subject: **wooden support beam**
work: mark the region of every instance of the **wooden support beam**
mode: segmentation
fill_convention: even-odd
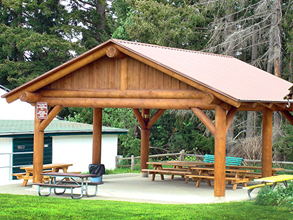
[[[225,177],[226,173],[225,171],[226,167],[225,163],[226,151],[226,126],[227,122],[226,121],[226,111],[222,108],[219,106],[216,107],[215,120],[216,133],[215,136],[215,158],[214,169],[215,167],[214,176],[215,176],[214,183],[214,196],[217,197],[224,197],[225,195]]]
[[[259,102],[258,104],[262,105],[267,108],[270,109],[274,106],[274,103],[265,103]]]
[[[39,93],[23,92],[25,93],[21,93],[19,98],[21,99],[19,100],[26,102],[35,103],[39,101],[42,97]]]
[[[140,109],[132,109],[140,125],[141,129],[146,129],[147,127],[147,126],[139,110]]]
[[[156,122],[165,111],[165,109],[162,109],[158,110],[148,122],[147,127],[147,129],[150,129],[155,122]]]
[[[228,111],[228,113],[226,117],[227,121],[226,119],[227,123],[226,121],[226,133],[228,132],[229,128],[231,125],[234,117],[237,111],[237,108],[233,107]]]
[[[59,98],[57,97],[72,98],[130,98],[163,99],[201,99],[205,93],[198,90],[176,90],[178,91],[172,90],[123,90],[125,91],[117,90],[62,90],[47,89],[40,91],[40,95],[46,97],[54,97]],[[28,98],[21,101],[32,101]]]
[[[102,140],[102,109],[100,108],[94,108],[93,115],[93,144],[92,159],[92,163],[95,164],[101,164],[101,158]]]
[[[62,109],[63,107],[59,105],[58,105],[54,107],[53,107],[50,112],[49,111],[48,118],[46,119],[41,121],[39,128],[40,131],[44,131],[45,129],[57,115]]]
[[[222,100],[219,99],[212,94],[211,93],[207,93],[203,96],[202,100],[203,98],[203,101],[207,104],[214,104],[218,105],[222,103]]]
[[[150,132],[148,128],[146,128],[141,130],[141,160],[140,167],[141,165],[141,170],[144,169],[148,169],[148,165],[147,163],[149,159],[149,140]],[[143,109],[142,112],[142,117],[146,125],[148,124],[150,117],[150,109]],[[146,173],[141,173],[143,177],[149,175]]]
[[[293,118],[292,114],[288,111],[280,111],[285,118],[293,125]]]
[[[283,109],[286,109],[286,105],[288,104],[285,103],[274,103],[274,105]]]
[[[150,117],[150,109],[142,109],[142,113],[141,114],[143,119],[146,124],[147,125],[149,121]]]
[[[53,82],[82,67],[106,55],[107,46],[97,51],[91,52],[87,52],[87,54],[83,55],[71,60],[64,64],[50,71],[27,83],[27,87],[23,88],[6,98],[6,102],[10,103],[18,99],[20,94],[24,92],[33,92]]]
[[[272,176],[272,133],[273,119],[273,115],[272,111],[266,108],[266,109],[263,110],[262,135],[262,177],[265,177]]]
[[[33,182],[36,183],[40,183],[42,182],[42,178],[41,174],[43,171],[43,162],[44,142],[44,132],[39,129],[41,122],[41,120],[37,119],[36,114],[37,116],[37,105],[35,108],[35,112],[34,131],[34,141],[33,152],[34,150],[33,157]]]
[[[144,169],[148,169],[148,165],[147,163],[149,159],[149,137],[150,133],[149,129],[145,129],[141,130],[141,160],[140,167],[141,165],[141,170]],[[146,174],[142,174],[142,175],[147,176],[147,172]]]
[[[216,132],[215,124],[206,116],[206,115],[201,109],[197,108],[191,108],[191,109],[197,116],[201,121],[210,131],[214,136]]]
[[[264,111],[262,110],[266,107],[258,104],[254,107],[251,106],[251,104],[247,104],[243,103],[238,109],[238,111]]]
[[[236,100],[234,100],[218,93],[200,84],[190,80],[179,73],[172,70],[164,67],[160,64],[151,61],[139,55],[135,54],[120,46],[116,45],[114,46],[121,52],[131,57],[156,69],[173,77],[194,87],[197,88],[202,91],[210,93],[214,95],[224,102],[225,102],[233,106],[238,108],[241,104]]]
[[[120,81],[120,88],[122,91],[127,90],[128,85],[127,82],[128,82],[127,79],[127,59],[122,59],[121,62],[121,69],[120,74],[121,74],[120,78],[121,76]]]
[[[193,107],[197,107],[201,109],[208,110],[214,110],[216,105],[209,104],[211,105],[205,104],[202,100],[194,99],[114,99],[100,98],[102,99],[96,98],[48,98],[43,97],[40,101],[47,102],[49,106],[61,105],[64,107],[81,107],[114,108],[135,108],[142,109],[146,108],[153,109],[189,109]]]
[[[126,55],[122,53],[114,46],[109,46],[111,47],[107,48],[106,53],[106,55],[110,58],[122,59],[126,57]]]

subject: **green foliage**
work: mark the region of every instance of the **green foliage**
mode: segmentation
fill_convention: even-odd
[[[183,149],[188,153],[213,153],[214,140],[213,136],[207,135],[202,135],[205,131],[205,127],[201,125],[199,120],[191,111],[185,112],[182,114],[177,114],[174,111],[166,110],[164,114],[158,119],[151,129],[151,135],[150,140],[151,146],[157,147],[151,149],[151,153],[153,154],[165,152],[179,152]]]
[[[73,51],[79,53],[84,50],[76,43],[73,43],[64,39],[65,37],[69,38],[71,30],[69,31],[68,13],[61,4],[57,0],[45,1],[26,1],[2,1],[0,4],[0,84],[12,89],[30,80],[72,58],[73,56]]]
[[[110,25],[112,24],[112,18],[107,15],[107,4],[106,0],[91,0],[87,1],[79,0],[72,0],[67,2],[67,6],[71,8],[71,11],[70,15],[73,23],[75,27],[76,31],[82,35],[80,42],[83,45],[88,49],[90,49],[102,43],[110,38],[111,33],[111,29]]]
[[[270,206],[286,206],[292,209],[293,209],[293,196],[292,198],[293,192],[293,184],[288,182],[288,186],[284,188],[281,183],[278,185],[276,189],[273,189],[268,186],[267,186],[263,188],[259,191],[255,201],[257,205]]]
[[[119,135],[119,145],[118,154],[125,156],[135,155],[136,156],[140,155],[140,140],[138,137],[138,123],[134,114],[132,110],[130,109],[114,109],[107,108],[103,109],[103,125],[105,126],[109,126],[119,128],[124,128],[129,129],[128,134],[129,135]]]
[[[283,124],[283,135],[277,139],[273,146],[277,151],[283,158],[283,160],[288,161],[293,161],[293,144],[292,140],[293,136],[293,128],[291,124]]]
[[[130,167],[124,168],[125,167],[113,169],[106,169],[105,174],[115,174],[130,173],[140,173],[140,166],[134,166],[134,171],[133,169],[132,171]]]
[[[147,1],[139,1],[128,0],[124,1],[114,1],[115,12],[122,17],[118,21],[118,26],[112,37],[114,37],[129,40],[166,46],[201,50],[206,42],[205,26],[207,25],[205,16],[201,12],[199,7],[194,4],[194,1],[159,1],[155,0]],[[123,7],[119,11],[117,8],[121,5]]]

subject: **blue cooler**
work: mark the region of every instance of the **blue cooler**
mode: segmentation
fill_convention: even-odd
[[[99,183],[102,182],[102,175],[98,177],[91,177],[91,182]]]

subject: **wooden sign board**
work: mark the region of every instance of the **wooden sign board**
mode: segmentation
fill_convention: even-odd
[[[37,119],[47,119],[48,115],[48,107],[47,102],[37,102]]]

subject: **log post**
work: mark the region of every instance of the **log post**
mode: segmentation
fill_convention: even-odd
[[[214,182],[214,195],[218,200],[220,197],[224,198],[225,196],[225,169],[226,145],[226,112],[221,106],[217,106],[216,108],[215,119],[215,129],[216,127],[215,136],[215,163],[214,167],[215,169],[214,173],[215,177]]]
[[[44,132],[39,129],[41,122],[41,120],[37,119],[37,104],[35,107],[35,112],[34,131],[34,143],[33,152],[34,150],[33,159],[33,182],[36,183],[40,183],[42,182],[42,178],[41,174],[43,171],[43,163],[44,143]]]
[[[265,177],[272,176],[272,133],[273,119],[273,115],[272,111],[267,108],[266,107],[263,111],[263,115],[262,132],[262,177]]]
[[[100,108],[94,108],[93,117],[93,146],[92,159],[92,163],[95,164],[100,164],[101,162],[101,154],[102,136],[102,109]]]
[[[149,138],[150,132],[148,128],[146,127],[143,129],[141,129],[141,160],[140,164],[141,166],[141,170],[144,169],[148,169],[148,164],[147,164],[149,157]],[[147,125],[150,118],[150,110],[148,109],[143,109],[142,112],[142,117],[146,125]],[[141,176],[143,177],[147,177],[149,173],[145,172],[141,172]]]

